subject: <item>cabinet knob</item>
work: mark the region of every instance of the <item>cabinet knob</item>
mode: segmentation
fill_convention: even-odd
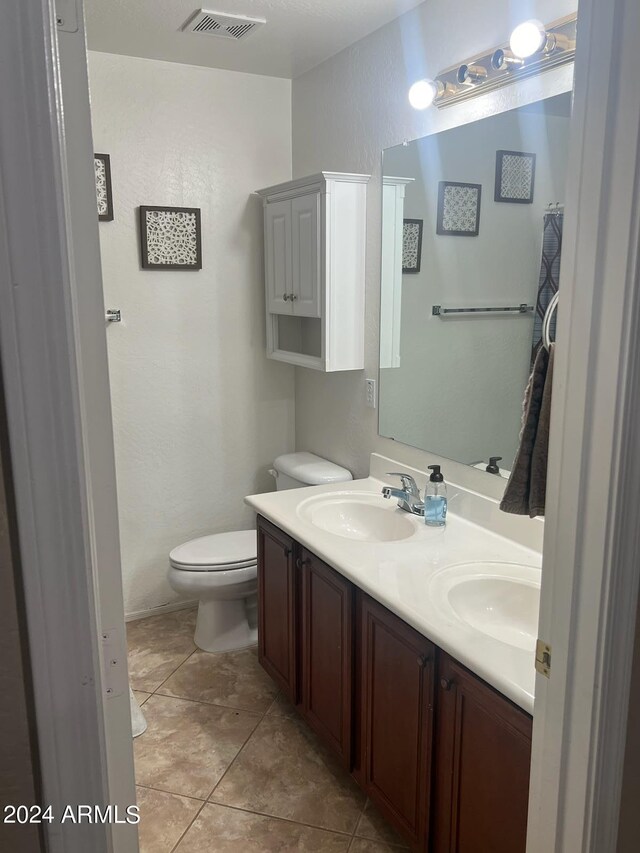
[[[299,556],[296,561],[296,564],[299,569],[306,565],[308,565],[312,562],[309,558],[301,559]]]
[[[418,665],[422,668],[425,668],[429,662],[429,657],[424,655],[418,657],[417,660]]]
[[[290,297],[288,293],[284,293],[283,296],[283,301],[288,301]]]
[[[297,300],[297,294],[293,293],[289,295],[292,302],[293,301]]]
[[[292,551],[292,549],[288,547],[284,547],[284,554],[287,558],[291,555]]]
[[[452,679],[448,679],[443,677],[440,682],[440,684],[443,690],[448,691],[454,686],[454,682]]]

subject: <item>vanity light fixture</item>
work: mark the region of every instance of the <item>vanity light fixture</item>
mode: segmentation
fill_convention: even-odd
[[[444,97],[445,95],[452,96],[455,92],[457,88],[450,83],[444,83],[439,80],[422,79],[417,81],[410,87],[408,95],[409,100],[412,107],[417,110],[422,110],[426,109],[432,105],[436,99]]]
[[[502,45],[492,51],[472,57],[463,63],[444,70],[433,80],[420,80],[413,84],[409,91],[410,104],[416,109],[423,110],[434,104],[439,108],[509,84],[516,79],[531,76],[541,72],[574,61],[575,50],[577,15],[573,13],[546,26],[538,20],[528,20],[518,25],[513,31],[508,45]]]
[[[523,60],[530,57],[544,49],[548,41],[546,29],[540,21],[532,19],[524,22],[515,27],[511,34],[509,45],[512,52],[515,56]]]

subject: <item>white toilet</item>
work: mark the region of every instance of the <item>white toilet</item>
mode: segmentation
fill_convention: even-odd
[[[255,529],[209,535],[192,540],[170,551],[168,580],[174,590],[186,596],[200,599],[194,641],[198,647],[208,652],[221,652],[245,648],[257,643],[257,541]],[[271,473],[275,477],[278,490],[348,481],[352,479],[351,473],[346,469],[310,453],[302,452],[282,455],[276,459]]]

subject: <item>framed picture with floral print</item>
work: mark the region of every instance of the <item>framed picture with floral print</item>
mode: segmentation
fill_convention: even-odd
[[[403,226],[402,273],[418,273],[420,270],[422,245],[423,223],[423,219],[403,219]]]
[[[471,237],[478,236],[479,232],[481,194],[482,186],[478,184],[444,181],[440,181],[439,187],[436,234],[441,235]]]
[[[140,206],[140,231],[143,269],[168,270],[200,270],[202,266],[201,225],[200,208],[194,208],[155,206]]]
[[[113,210],[112,188],[111,179],[110,156],[107,154],[94,153],[94,161],[96,192],[98,219],[101,221],[112,221],[114,217]]]

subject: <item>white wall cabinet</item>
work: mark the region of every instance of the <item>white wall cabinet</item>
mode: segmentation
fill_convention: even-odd
[[[369,175],[324,172],[261,190],[264,209],[266,313],[267,327],[267,354],[269,358],[324,371],[356,370],[364,368],[364,312],[366,209],[366,188]]]
[[[383,176],[382,250],[380,330],[380,368],[395,368],[400,366],[401,319],[402,295],[402,266],[404,209],[405,187],[415,179],[413,178]]]

